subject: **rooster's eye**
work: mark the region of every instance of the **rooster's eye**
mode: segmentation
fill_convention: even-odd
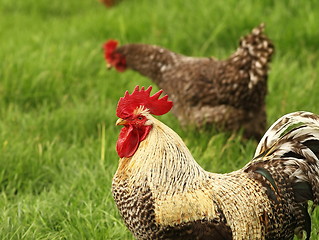
[[[143,120],[143,118],[144,117],[140,116],[139,115],[138,120]]]

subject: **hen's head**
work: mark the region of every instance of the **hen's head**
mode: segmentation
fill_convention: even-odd
[[[122,72],[126,70],[126,61],[125,56],[117,52],[116,51],[118,44],[119,43],[115,40],[110,40],[103,44],[104,54],[104,56],[108,67],[115,67],[116,70],[120,72]]]
[[[144,140],[153,126],[152,120],[150,116],[151,114],[156,115],[162,115],[168,112],[172,108],[173,104],[171,101],[168,101],[168,96],[166,95],[159,99],[160,95],[162,94],[163,90],[159,91],[152,96],[149,95],[152,89],[151,85],[146,91],[143,86],[140,90],[138,85],[136,86],[132,94],[129,94],[127,90],[125,94],[119,101],[116,112],[116,114],[119,118],[116,123],[116,125],[122,125],[124,126],[121,131],[118,139],[116,148],[119,156],[121,157],[131,157],[136,151],[138,147],[140,142]]]

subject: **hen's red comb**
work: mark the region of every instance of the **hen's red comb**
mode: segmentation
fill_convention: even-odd
[[[149,110],[150,113],[154,115],[162,115],[166,113],[171,109],[173,105],[173,101],[168,101],[168,96],[166,95],[159,99],[160,95],[162,94],[163,90],[159,91],[152,96],[149,96],[153,86],[149,86],[145,91],[144,87],[139,88],[137,85],[131,95],[126,90],[124,97],[121,97],[118,103],[117,109],[116,113],[118,117],[123,118],[128,117],[133,114],[134,110],[139,107],[142,106]]]
[[[118,43],[118,41],[111,39],[104,43],[103,47],[104,51],[104,55],[105,59],[110,59],[110,57],[113,52],[117,47]]]

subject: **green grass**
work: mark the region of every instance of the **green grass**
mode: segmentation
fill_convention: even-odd
[[[141,42],[161,45],[181,53],[198,56],[213,56],[224,59],[235,50],[239,38],[261,22],[266,22],[266,30],[276,47],[276,54],[271,65],[267,106],[269,124],[285,113],[298,110],[306,110],[318,113],[319,91],[319,33],[318,29],[319,7],[316,0],[302,1],[244,1],[232,0],[220,1],[200,0],[196,1],[180,0],[169,1],[125,0],[113,8],[107,9],[96,0],[40,1],[28,0],[18,1],[0,0],[0,166],[0,239],[132,239],[119,217],[111,195],[111,180],[117,166],[118,157],[115,151],[115,144],[119,130],[114,124],[116,120],[115,109],[118,100],[127,89],[132,90],[135,85],[150,85],[150,81],[134,72],[119,74],[114,71],[106,71],[101,46],[106,39],[115,38],[123,42]],[[224,134],[213,134],[209,132],[184,131],[171,113],[160,118],[180,134],[202,166],[211,171],[228,172],[239,168],[247,162],[253,154],[256,143],[252,141],[242,142],[238,136],[228,137]],[[319,228],[319,213],[318,208],[313,216],[313,230],[312,239],[317,239]]]

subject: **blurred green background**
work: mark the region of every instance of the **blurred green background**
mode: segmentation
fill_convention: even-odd
[[[319,61],[319,6],[316,0],[301,1],[295,0],[276,1],[230,0],[219,1],[201,0],[163,0],[159,1],[135,0],[123,0],[111,8],[106,8],[97,0],[36,0],[0,0],[0,222],[0,239],[133,239],[120,219],[111,195],[111,179],[117,167],[118,157],[115,150],[115,145],[120,128],[114,126],[116,119],[115,110],[118,99],[123,95],[125,90],[133,90],[135,85],[154,85],[149,80],[130,70],[121,75],[114,70],[106,71],[101,45],[109,38],[118,39],[121,43],[138,42],[160,45],[182,54],[196,56],[213,56],[223,60],[234,52],[240,38],[262,22],[266,23],[266,33],[275,45],[276,49],[269,74],[267,103],[268,125],[287,112],[302,110],[312,111],[319,114],[319,81],[318,77]],[[253,141],[242,141],[240,136],[200,131],[184,131],[172,114],[167,114],[160,119],[179,133],[201,165],[207,170],[217,172],[228,172],[240,168],[251,159],[257,143]],[[319,228],[319,210],[313,216],[313,230],[312,239],[317,239]]]

